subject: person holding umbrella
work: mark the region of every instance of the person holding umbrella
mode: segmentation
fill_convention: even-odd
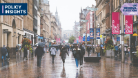
[[[57,51],[55,47],[53,46],[51,46],[50,53],[52,57],[52,62],[54,65],[54,58],[56,54],[56,50]]]
[[[38,43],[38,46],[35,51],[35,58],[37,55],[37,66],[41,68],[41,60],[44,53],[44,51],[43,46],[44,48],[43,43]]]
[[[67,53],[69,57],[69,55],[67,49],[64,45],[61,50],[61,58],[63,62],[63,67],[65,62],[66,56]]]

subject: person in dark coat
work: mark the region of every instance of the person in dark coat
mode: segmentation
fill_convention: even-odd
[[[24,60],[26,58],[27,61],[27,47],[25,45],[24,50]]]
[[[7,60],[6,59],[7,50],[4,44],[2,50],[1,48],[1,53],[3,61]]]
[[[61,58],[63,62],[63,66],[64,65],[66,57],[66,55],[67,53],[69,57],[69,55],[67,49],[64,45],[61,50]]]
[[[41,60],[44,53],[44,51],[43,47],[40,47],[39,44],[35,51],[35,57],[37,57],[37,67],[41,67]]]
[[[77,70],[78,68],[78,66],[81,55],[80,52],[81,51],[80,48],[79,49],[77,44],[73,50],[73,55],[75,59]]]
[[[91,47],[89,46],[87,47],[88,57],[90,54]]]
[[[7,58],[8,57],[9,60],[10,58],[10,49],[8,45],[7,45],[6,49],[7,49],[8,54]]]
[[[83,46],[81,44],[80,46],[80,50],[81,48],[80,55],[81,53],[80,58],[80,64],[82,68],[83,66],[82,67],[83,64],[83,58],[85,54],[85,50]]]

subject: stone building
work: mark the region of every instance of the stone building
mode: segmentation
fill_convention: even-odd
[[[33,31],[33,3],[32,5],[33,1],[34,0],[0,0],[0,3],[27,3],[28,5],[28,15],[24,16],[11,16],[13,15],[3,16],[1,14],[0,19],[0,23],[1,21],[0,28],[0,48],[4,45],[8,46],[6,45],[8,44],[11,49],[10,51],[14,53],[15,53],[15,48],[17,44],[21,44],[22,40],[24,37],[25,36],[31,40],[32,40],[32,41],[33,43],[33,39],[30,37],[33,36],[34,36]]]
[[[48,40],[50,35],[50,32],[49,34],[51,25],[50,21],[52,19],[50,18],[51,14],[49,10],[49,1],[47,0],[42,0],[40,4],[41,9],[40,13],[41,11],[41,22],[40,33],[43,37],[43,38]]]
[[[112,0],[95,0],[96,2],[96,8],[98,8],[98,10],[96,12],[96,28],[100,27],[100,33],[102,36],[102,37],[99,41],[98,39],[98,44],[103,43],[104,43],[104,42],[106,39],[105,35],[106,36],[111,37],[111,17],[112,13],[111,12],[112,8],[111,10],[112,6]]]
[[[62,35],[62,39],[65,40],[69,40],[70,37],[75,35],[73,33],[72,34],[73,30],[63,30],[62,33],[63,31]]]
[[[33,0],[23,0],[25,1],[23,2],[28,4],[28,15],[27,16],[23,16],[23,23],[24,37],[25,37],[31,40],[33,45],[34,45],[34,35],[33,26],[34,28],[33,23]]]
[[[56,40],[57,36],[57,32],[58,26],[56,19],[54,15],[51,15],[51,40]]]
[[[80,33],[79,29],[80,25],[80,23],[75,21],[75,24],[73,28],[74,37],[77,38],[79,37]]]

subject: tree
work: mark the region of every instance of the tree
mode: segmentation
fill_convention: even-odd
[[[72,36],[69,38],[69,43],[73,44],[72,43],[74,42],[75,38],[76,37]]]

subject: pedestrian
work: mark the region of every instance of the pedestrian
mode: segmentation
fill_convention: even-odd
[[[22,58],[28,60],[27,57],[27,48],[25,44],[24,51],[24,58]]]
[[[75,59],[76,65],[76,69],[78,69],[78,65],[80,60],[80,55],[81,57],[80,50],[81,52],[80,47],[79,49],[77,44],[73,50],[73,55]]]
[[[4,44],[1,50],[1,52],[3,63],[6,59],[7,49],[6,48]]]
[[[137,51],[136,50],[135,45],[132,43],[131,48],[131,52]]]
[[[54,65],[54,58],[56,55],[56,48],[55,47],[51,47],[50,52],[52,53],[50,53],[52,57],[52,62]]]
[[[89,58],[91,47],[90,46],[87,47],[88,56]]]
[[[41,69],[41,61],[43,54],[44,56],[44,51],[43,47],[41,47],[38,43],[38,46],[35,51],[35,57],[37,57],[37,67],[40,67]]]
[[[100,57],[100,46],[98,44],[96,48],[97,57]]]
[[[119,50],[117,45],[115,45],[115,57],[117,57],[118,51]]]
[[[83,46],[81,44],[80,46],[80,50],[81,48],[80,55],[80,66],[83,67],[83,58],[85,54],[85,50]]]
[[[61,42],[59,46],[60,52],[62,48]]]
[[[10,49],[8,45],[8,43],[6,48],[7,50],[8,56],[7,57],[9,61],[10,59]]]
[[[69,57],[69,55],[67,49],[64,45],[61,50],[61,58],[63,62],[63,67],[65,62],[66,56],[67,53]]]
[[[32,44],[31,46],[32,50],[32,58],[34,54],[34,49]]]

